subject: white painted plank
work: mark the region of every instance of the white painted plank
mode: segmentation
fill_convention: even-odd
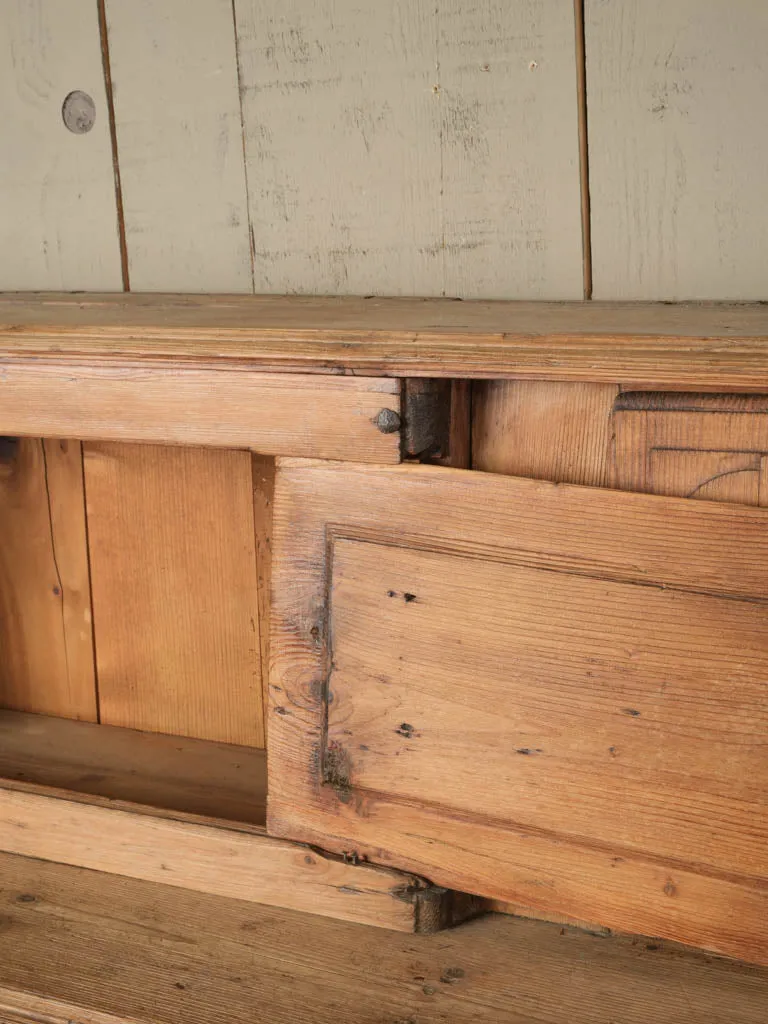
[[[434,247],[440,236],[439,196],[440,160],[435,60],[436,24],[433,5],[413,0],[389,0],[385,3],[351,0],[240,0],[236,3],[257,292],[433,294],[439,277],[440,258]]]
[[[196,292],[249,292],[252,286],[245,177],[234,30],[231,0],[207,0],[196,4],[180,0],[107,0],[106,7],[131,290]]]
[[[768,287],[764,266],[768,255],[768,204],[764,201],[768,146],[761,119],[768,90],[768,4],[761,2],[729,4],[719,0],[586,0],[586,34],[594,285],[595,298],[666,299],[766,299]]]
[[[461,0],[392,0],[386,3],[357,0],[236,0],[249,190],[255,250],[255,288],[260,292],[451,295],[481,297],[580,298],[582,284],[574,27],[572,5],[551,0],[479,0],[469,5]]]
[[[122,284],[109,120],[105,93],[97,9],[93,0],[5,0],[0,19],[0,106],[3,128],[2,158],[0,165],[0,289],[119,290]],[[72,90],[82,90],[91,96],[95,105],[95,126],[86,134],[73,134],[63,125],[62,102]]]
[[[572,3],[543,0],[477,0],[439,0],[439,48],[443,153],[445,292],[466,297],[524,299],[582,299],[583,282],[574,15]]]

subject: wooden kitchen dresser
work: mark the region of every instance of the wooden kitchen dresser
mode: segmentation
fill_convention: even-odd
[[[755,964],[768,965],[768,511],[768,315],[761,304],[577,304],[253,297],[22,295],[0,299],[0,519],[4,528],[0,574],[0,850],[9,854],[398,930],[431,932],[493,909],[671,939]]]

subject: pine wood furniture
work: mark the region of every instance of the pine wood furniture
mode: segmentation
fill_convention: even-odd
[[[0,298],[0,423],[5,537],[0,593],[5,668],[0,687],[0,851],[407,931],[431,931],[501,904],[671,939],[768,965],[768,695],[766,691],[768,536],[764,486],[768,315],[761,304],[557,304],[258,297],[13,295]]]

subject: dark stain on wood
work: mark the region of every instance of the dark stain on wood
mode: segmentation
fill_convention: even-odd
[[[10,463],[16,461],[19,443],[19,439],[16,437],[0,436],[0,462],[5,463]]]
[[[449,438],[452,386],[450,381],[414,378],[409,378],[404,381],[403,399],[404,425],[402,440],[404,457],[425,460],[445,457],[449,451]]]
[[[331,741],[326,748],[323,771],[323,782],[334,790],[339,799],[344,803],[348,803],[351,798],[352,789],[351,778],[351,762],[347,750],[337,741]]]

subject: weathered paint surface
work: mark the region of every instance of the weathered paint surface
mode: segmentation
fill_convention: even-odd
[[[0,32],[0,86],[3,142],[0,170],[0,288],[10,290],[121,290],[122,283],[109,126],[96,3],[91,0],[72,0],[62,4],[51,0],[19,0],[3,4]],[[62,108],[67,95],[78,89],[93,99],[95,115],[92,130],[78,135],[66,128]]]
[[[467,297],[580,298],[582,285],[575,55],[573,13],[569,5],[532,0],[511,5],[500,0],[440,0],[431,6],[412,0],[373,5],[356,0],[325,0],[309,5],[299,0],[242,0],[236,6],[257,292],[453,295]]]
[[[586,0],[586,35],[594,297],[602,299],[766,299],[768,292],[764,267],[768,250],[768,207],[765,202],[766,139],[759,117],[768,88],[768,4],[748,3],[732,8],[718,0]]]

